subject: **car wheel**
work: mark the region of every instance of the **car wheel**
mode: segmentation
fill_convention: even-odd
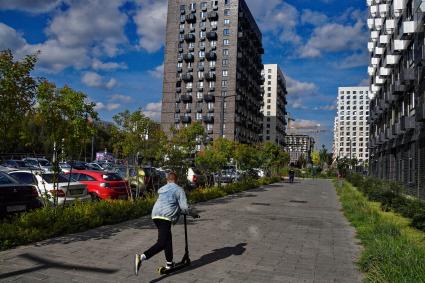
[[[95,193],[91,193],[90,196],[91,194],[91,198],[93,202],[97,202],[101,200],[99,196]]]

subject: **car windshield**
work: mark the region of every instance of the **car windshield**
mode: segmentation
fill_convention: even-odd
[[[106,173],[108,174],[103,174],[102,177],[104,180],[109,181],[122,181],[122,177],[115,173]]]
[[[12,184],[16,184],[17,182],[17,181],[8,175],[2,172],[0,172],[0,185]]]
[[[12,164],[14,162],[15,163],[20,167],[25,167],[28,165],[23,161],[18,160],[16,161],[12,161]]]
[[[45,182],[49,183],[50,184],[54,182],[55,181],[61,183],[67,183],[69,178],[69,177],[66,176],[62,174],[56,175],[57,177],[56,181],[55,179],[55,175],[53,174],[42,174],[41,176]]]
[[[26,163],[30,165],[37,166],[38,166],[38,164],[36,160],[28,159],[30,160],[25,160]]]
[[[40,159],[42,160],[39,159],[38,161],[41,166],[51,166],[51,164],[48,160],[44,160]]]
[[[61,168],[71,168],[71,166],[69,164],[65,163],[61,163],[59,164]]]

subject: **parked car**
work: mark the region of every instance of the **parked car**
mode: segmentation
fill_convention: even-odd
[[[194,189],[205,185],[206,183],[205,177],[199,172],[196,168],[190,167],[187,172],[187,178],[188,184],[190,189]]]
[[[57,205],[69,204],[77,200],[77,199],[83,202],[91,200],[91,196],[88,193],[87,186],[81,183],[69,180],[69,176],[61,174],[56,175],[57,179],[55,181],[55,175],[52,173],[36,173],[29,171],[15,171],[8,173],[21,184],[28,184],[35,185],[41,195],[47,197],[51,205],[55,202],[54,198],[57,197]],[[56,183],[54,187],[54,182]]]
[[[85,170],[74,170],[69,173],[65,174],[70,174],[72,179],[84,184],[87,185],[88,191],[92,198],[97,200],[104,199],[128,199],[128,185],[124,179],[116,173],[108,172]]]
[[[38,208],[42,207],[42,203],[40,202],[38,193],[35,187],[31,185],[21,185],[14,179],[5,173],[0,171],[0,217],[3,217],[10,213],[20,212]]]
[[[66,162],[59,162],[59,167],[61,170],[61,171],[65,173],[66,172],[70,172],[71,170],[71,165]]]
[[[5,167],[17,169],[26,169],[32,167],[29,164],[24,161],[20,160],[8,160],[4,162],[3,165]]]
[[[7,173],[13,171],[17,170],[15,169],[13,169],[8,167],[2,166],[0,164],[0,172],[4,172]]]
[[[86,169],[89,170],[100,171],[104,171],[104,168],[97,163],[87,163],[86,165]]]
[[[86,164],[87,164],[86,162],[78,161],[68,161],[70,162],[66,162],[72,167],[73,171],[74,169],[77,170],[86,170],[87,168]]]
[[[47,173],[48,172],[52,172],[52,165],[47,159],[43,158],[25,158],[21,160],[34,167],[42,170]]]
[[[237,170],[233,169],[227,169],[223,170],[218,173],[214,174],[214,179],[215,183],[231,183],[239,181],[241,179],[241,175]]]

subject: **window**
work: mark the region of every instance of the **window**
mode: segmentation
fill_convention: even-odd
[[[230,9],[225,9],[224,12],[224,16],[230,16]]]
[[[201,48],[205,48],[205,42],[204,41],[200,41],[199,44],[200,49]]]
[[[224,39],[223,41],[223,45],[228,46],[230,45],[230,40],[228,39]]]
[[[223,70],[222,73],[223,78],[224,77],[228,77],[228,70]]]
[[[205,56],[205,51],[199,51],[199,58],[204,58]]]
[[[202,9],[207,8],[207,2],[201,2],[200,6],[201,8]]]
[[[223,80],[221,86],[223,87],[227,87],[227,80]]]
[[[206,22],[202,21],[199,23],[199,27],[202,28],[206,28]],[[204,13],[203,11],[201,14],[201,18],[202,17],[202,13]]]
[[[227,49],[223,49],[223,55],[225,56],[229,56],[229,50]]]
[[[228,29],[224,29],[223,31],[223,35],[226,36],[230,35],[230,30]]]
[[[230,0],[225,0],[224,4],[226,5],[230,5]]]
[[[190,5],[190,9],[193,10],[197,9],[196,8],[196,3],[191,3]]]
[[[230,25],[230,19],[224,19],[224,25]]]
[[[217,41],[210,41],[210,46],[212,47],[216,47],[217,43]]]
[[[221,93],[223,97],[226,97],[227,95],[227,91],[222,91],[222,93]]]
[[[206,34],[206,32],[204,31],[200,31],[199,35],[200,33],[200,38],[205,38]]]
[[[222,61],[222,65],[225,66],[229,65],[228,64],[228,61],[230,60],[227,59],[223,59]]]

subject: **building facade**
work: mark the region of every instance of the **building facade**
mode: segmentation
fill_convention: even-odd
[[[287,102],[286,97],[287,93],[286,86],[286,80],[280,68],[277,64],[265,64],[264,67],[263,76],[265,80],[263,88],[264,88],[264,103],[262,109],[263,117],[263,128],[261,140],[266,141],[272,141],[283,147],[285,144],[286,124],[286,108]]]
[[[369,87],[338,87],[337,108],[337,114],[335,118],[334,130],[333,153],[334,161],[338,158],[345,158],[356,159],[363,165],[367,165],[369,158],[369,130],[370,130],[368,118],[370,113],[369,106]]]
[[[300,158],[304,158],[306,164],[312,164],[312,155],[314,148],[315,143],[314,138],[307,135],[292,134],[285,136],[285,150],[289,153],[290,157],[290,164],[297,165],[299,162]]]
[[[417,0],[402,0],[384,1],[368,0],[369,12],[368,26],[370,30],[370,39],[368,45],[370,56],[370,65],[368,69],[372,93],[371,106],[371,121],[370,168],[371,174],[382,179],[391,180],[404,184],[408,189],[409,194],[424,198],[425,194],[425,131],[424,127],[425,115],[425,85],[424,78],[425,74],[424,21],[424,14],[425,2]]]
[[[247,5],[244,0],[203,1],[197,0],[169,0],[168,4],[162,109],[161,126],[168,136],[172,134],[171,129],[184,127],[195,122],[199,122],[203,124],[208,135],[207,142],[219,137],[223,137],[243,143],[259,143],[259,134],[262,130],[262,115],[260,108],[263,100],[262,55],[264,51],[262,44],[262,35]]]

